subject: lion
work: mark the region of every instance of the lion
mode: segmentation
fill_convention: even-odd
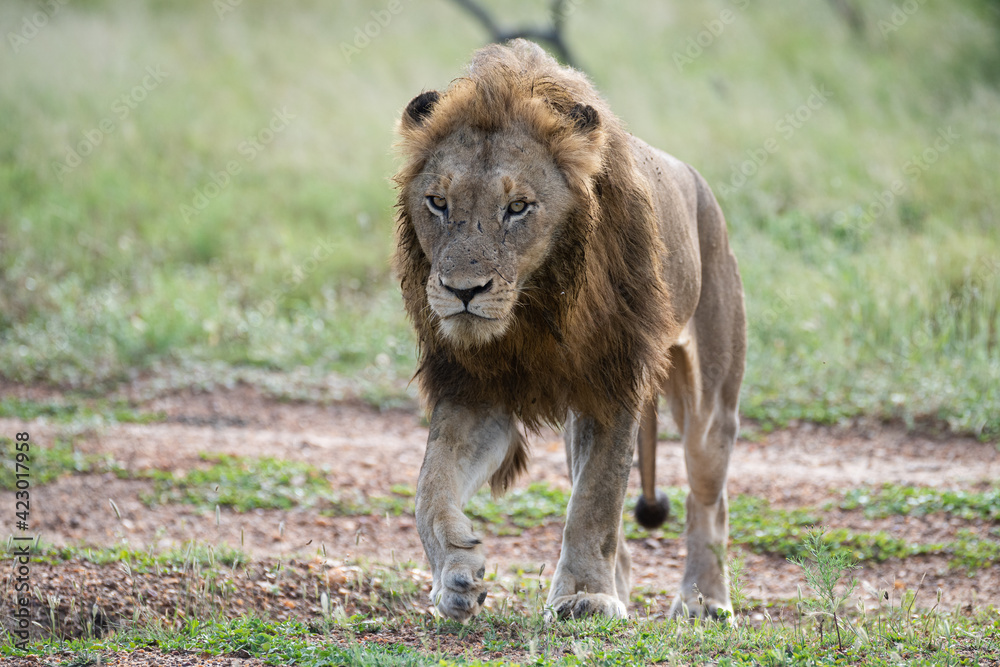
[[[494,495],[501,495],[527,467],[525,431],[562,424],[572,487],[560,555],[546,603],[547,618],[628,617],[631,563],[621,517],[637,441],[643,492],[636,511],[639,521],[650,528],[664,521],[668,508],[653,479],[658,396],[665,395],[683,436],[690,491],[686,500],[687,560],[672,615],[731,617],[725,554],[728,532],[727,476],[729,458],[739,429],[738,400],[745,362],[746,332],[742,285],[721,209],[704,179],[692,167],[628,134],[583,74],[559,64],[531,41],[517,40],[476,51],[466,73],[444,92],[424,91],[407,105],[397,126],[403,163],[394,178],[398,190],[394,264],[406,310],[419,339],[418,383],[430,413],[429,436],[416,491],[416,524],[433,573],[431,599],[440,615],[464,622],[482,610],[487,594],[483,545],[462,507],[488,479]]]

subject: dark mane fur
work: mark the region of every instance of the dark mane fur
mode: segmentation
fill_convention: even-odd
[[[399,190],[394,268],[399,277],[406,309],[419,336],[420,362],[417,379],[430,407],[445,398],[468,403],[502,403],[529,428],[562,422],[568,408],[580,410],[607,424],[622,407],[637,412],[654,387],[663,386],[670,365],[668,347],[677,334],[667,288],[659,272],[666,252],[659,235],[648,182],[639,174],[623,127],[583,75],[560,65],[531,43],[518,40],[506,46],[488,46],[475,54],[466,77],[455,80],[419,123],[405,116],[400,124],[401,148],[405,161],[394,179]],[[514,126],[524,127],[547,147],[573,191],[577,204],[560,229],[546,264],[532,276],[515,309],[516,321],[503,337],[478,348],[462,349],[451,346],[439,333],[424,290],[431,268],[417,238],[407,206],[410,186],[443,139],[464,126],[491,132],[503,132]]]

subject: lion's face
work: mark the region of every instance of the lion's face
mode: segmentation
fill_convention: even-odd
[[[501,337],[511,325],[518,300],[525,292],[532,274],[544,264],[554,239],[573,202],[569,187],[549,152],[526,131],[513,129],[495,133],[461,127],[442,140],[411,187],[408,208],[419,242],[432,267],[426,285],[427,299],[445,339],[466,348]]]

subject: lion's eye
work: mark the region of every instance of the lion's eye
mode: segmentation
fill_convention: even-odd
[[[527,203],[523,201],[515,201],[510,203],[508,207],[508,212],[512,214],[519,214],[525,211],[527,207]]]
[[[431,207],[432,208],[438,211],[442,211],[446,210],[447,206],[447,200],[443,197],[434,195],[426,197]]]

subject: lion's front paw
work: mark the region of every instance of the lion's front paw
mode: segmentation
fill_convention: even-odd
[[[480,612],[487,596],[487,590],[483,580],[485,570],[483,557],[475,553],[465,553],[458,556],[452,556],[442,573],[440,579],[436,581],[431,593],[432,600],[438,612],[444,616],[464,623]]]
[[[726,623],[734,623],[734,616],[732,606],[729,600],[720,600],[710,597],[706,598],[695,591],[687,596],[677,595],[671,606],[670,614],[671,618],[697,618],[717,620]]]
[[[617,597],[605,594],[577,593],[573,595],[562,596],[554,599],[547,606],[545,617],[548,622],[555,618],[562,619],[572,618],[574,619],[597,615],[611,618],[624,619],[628,616],[627,608]]]

